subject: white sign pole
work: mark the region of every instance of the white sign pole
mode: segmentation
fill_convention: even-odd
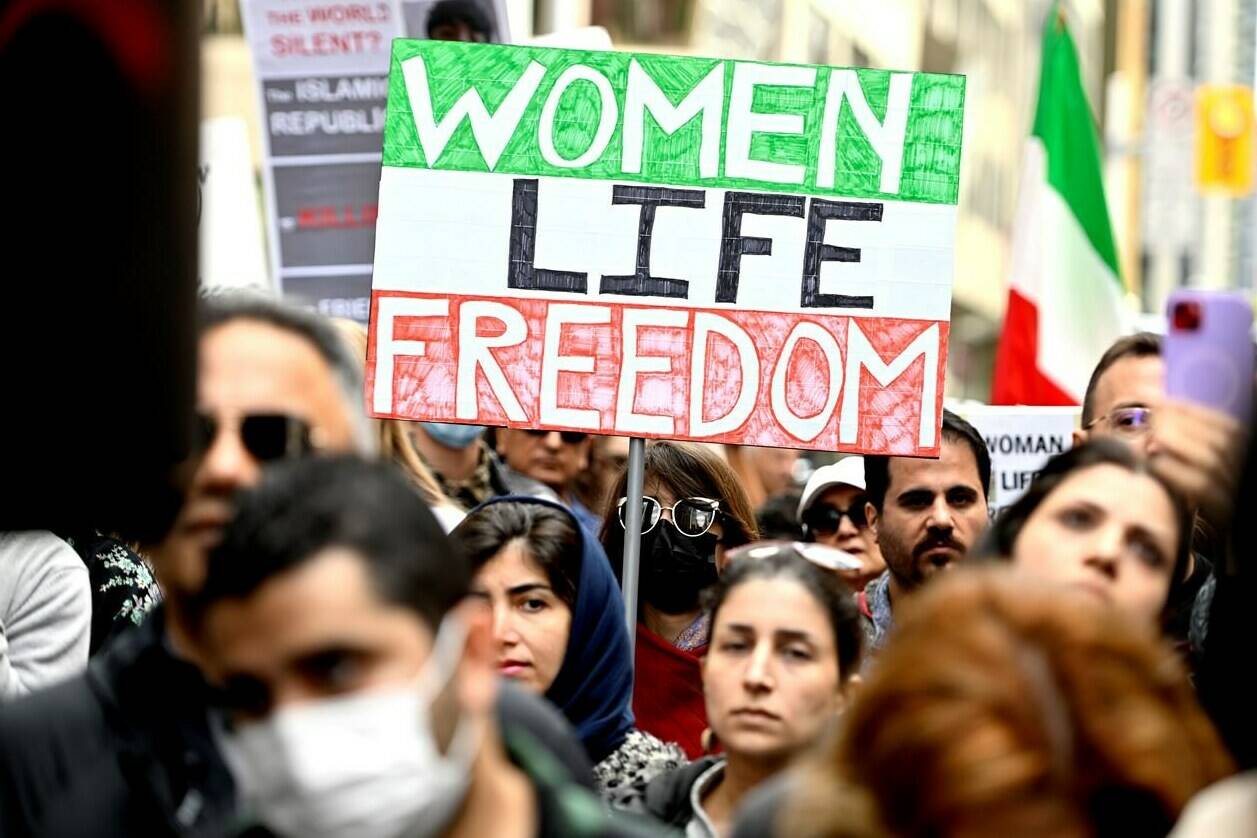
[[[622,576],[622,591],[625,607],[631,656],[635,653],[635,645],[640,567],[640,549],[642,526],[642,500],[644,480],[644,455],[645,439],[635,437],[630,439],[630,445],[627,469],[626,506],[627,513],[624,525],[624,538]]]

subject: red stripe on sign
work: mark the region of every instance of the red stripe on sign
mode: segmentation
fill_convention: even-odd
[[[453,421],[698,441],[937,457],[948,322],[733,310],[666,308],[598,302],[374,292],[367,362],[367,404],[376,418]]]
[[[1067,406],[1078,405],[1077,401],[1043,374],[1037,367],[1037,355],[1039,336],[1037,306],[1030,300],[1011,288],[1004,323],[997,351],[992,387],[991,403],[995,405],[1010,405]]]

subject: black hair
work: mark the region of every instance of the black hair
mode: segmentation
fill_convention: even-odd
[[[1001,512],[975,547],[973,554],[976,559],[1011,561],[1015,544],[1028,520],[1047,497],[1075,473],[1098,465],[1115,465],[1137,474],[1153,477],[1170,498],[1176,511],[1179,532],[1169,593],[1166,604],[1176,601],[1177,590],[1184,585],[1193,531],[1191,510],[1177,492],[1158,475],[1149,469],[1147,462],[1125,443],[1106,437],[1098,437],[1053,457],[1036,476],[1024,494]]]
[[[238,320],[256,321],[292,334],[307,341],[330,367],[347,404],[356,439],[362,453],[372,453],[376,443],[366,418],[363,395],[363,359],[353,357],[347,344],[330,321],[316,313],[276,301],[252,291],[214,292],[199,299],[198,333],[201,337],[213,329]]]
[[[804,531],[797,514],[797,509],[801,496],[800,491],[789,491],[767,498],[756,511],[756,520],[759,538],[766,540],[806,540]]]
[[[571,608],[575,605],[583,552],[583,542],[574,519],[568,514],[550,505],[523,501],[495,501],[473,510],[451,533],[451,538],[469,560],[473,575],[511,542],[521,541],[527,556],[543,570],[556,596]]]
[[[448,537],[407,478],[390,463],[371,462],[350,455],[280,461],[266,467],[257,486],[238,494],[235,516],[224,530],[222,540],[209,554],[206,581],[196,603],[201,611],[218,600],[247,598],[268,580],[298,567],[328,548],[345,548],[359,555],[376,592],[384,601],[414,610],[434,631],[445,615],[468,593],[471,577],[470,564]]]
[[[833,632],[840,678],[843,683],[858,672],[862,650],[863,629],[861,623],[862,617],[852,592],[836,573],[822,568],[804,558],[790,544],[782,544],[775,553],[763,558],[745,556],[732,560],[715,584],[704,593],[704,606],[710,615],[710,624],[714,630],[720,609],[734,590],[745,584],[760,580],[786,579],[797,582],[815,599],[827,616]]]
[[[1081,424],[1085,428],[1095,420],[1095,392],[1104,373],[1118,361],[1128,357],[1138,358],[1154,356],[1159,357],[1162,353],[1162,340],[1160,336],[1146,331],[1121,337],[1110,346],[1101,357],[1091,375],[1085,393],[1082,407]]]
[[[465,23],[472,31],[484,36],[486,40],[491,40],[493,33],[492,23],[479,4],[471,0],[442,0],[432,7],[426,25],[428,37],[431,37],[434,30],[440,26],[461,23]]]
[[[984,498],[989,495],[991,468],[990,454],[984,439],[970,423],[950,410],[944,409],[941,439],[967,444],[972,451],[977,467]],[[889,488],[889,463],[892,457],[875,455],[865,455],[864,462],[867,498],[880,513],[883,508],[886,494]]]

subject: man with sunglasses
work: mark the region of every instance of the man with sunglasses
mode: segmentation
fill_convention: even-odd
[[[558,497],[571,511],[588,535],[596,539],[602,527],[602,519],[582,504],[574,492],[574,481],[589,468],[592,443],[590,435],[584,432],[502,428],[496,432],[498,452],[511,470],[540,482],[556,493]]]
[[[799,502],[798,515],[805,539],[844,551],[860,562],[859,570],[842,572],[843,578],[855,592],[863,591],[866,585],[884,571],[886,566],[876,539],[869,526],[865,508],[867,499],[863,457],[849,456],[836,463],[819,468],[810,477]]]
[[[207,300],[201,318],[196,401],[200,449],[186,467],[183,506],[166,541],[149,552],[165,599],[143,624],[123,634],[90,662],[87,674],[7,707],[0,717],[0,835],[224,835],[235,804],[232,782],[210,732],[207,692],[190,639],[196,600],[205,578],[207,557],[233,515],[235,493],[258,482],[267,463],[324,452],[375,453],[364,411],[359,367],[331,325],[322,318],[255,297],[230,296]]]
[[[1073,434],[1076,445],[1098,435],[1120,439],[1148,457],[1151,467],[1197,509],[1208,527],[1197,529],[1185,584],[1177,587],[1167,614],[1167,630],[1176,640],[1186,643],[1196,599],[1214,572],[1209,557],[1217,558],[1217,550],[1207,542],[1207,531],[1224,532],[1229,527],[1232,501],[1238,485],[1246,429],[1229,416],[1204,407],[1166,400],[1161,338],[1148,332],[1122,337],[1106,351],[1093,372],[1084,397],[1080,429]]]

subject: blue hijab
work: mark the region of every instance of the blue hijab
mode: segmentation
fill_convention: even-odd
[[[476,509],[503,502],[548,506],[563,511],[571,521],[582,547],[581,565],[572,612],[571,626],[562,665],[545,697],[562,712],[575,729],[595,765],[616,750],[623,742],[634,725],[631,703],[633,684],[630,645],[621,593],[602,546],[588,535],[570,510],[560,504],[534,497],[504,496],[488,500]]]

